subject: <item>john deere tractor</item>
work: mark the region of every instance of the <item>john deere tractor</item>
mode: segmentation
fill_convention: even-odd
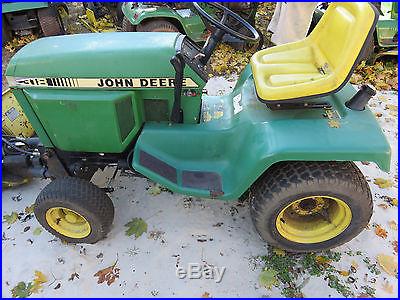
[[[365,2],[332,3],[311,34],[303,40],[257,51],[240,76],[232,92],[222,96],[209,96],[204,88],[208,78],[205,67],[211,54],[226,33],[246,42],[258,42],[258,32],[246,21],[228,8],[217,3],[207,3],[208,8],[195,2],[192,7],[210,24],[213,31],[204,46],[200,46],[185,34],[174,32],[125,32],[60,36],[39,39],[22,48],[11,60],[6,72],[9,84],[41,141],[28,151],[35,153],[45,175],[53,180],[37,196],[34,210],[36,218],[45,229],[63,240],[73,243],[94,243],[106,237],[112,227],[114,212],[113,203],[106,191],[89,182],[93,172],[111,164],[121,169],[130,169],[132,173],[155,181],[176,193],[227,201],[233,201],[245,195],[249,198],[251,215],[255,228],[262,239],[272,245],[294,252],[314,251],[336,247],[356,237],[368,223],[373,211],[373,200],[367,181],[353,161],[373,161],[384,171],[389,171],[391,155],[389,144],[367,103],[376,92],[368,85],[356,90],[348,81],[374,31],[378,16],[377,8]],[[229,26],[228,19],[235,19],[245,30],[238,30]],[[218,10],[218,14],[208,13],[209,9]]]
[[[45,36],[48,36],[64,34],[65,32],[61,17],[62,13],[68,13],[68,7],[63,3],[39,2],[2,2],[2,42],[3,44],[10,40],[14,36],[21,36],[32,33],[41,33]]]

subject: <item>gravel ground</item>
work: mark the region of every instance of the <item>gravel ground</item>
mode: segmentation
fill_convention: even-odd
[[[37,220],[24,213],[48,181],[38,179],[18,188],[2,191],[2,217],[13,213],[20,213],[21,218],[11,225],[2,222],[2,297],[11,297],[12,289],[20,282],[33,282],[35,270],[43,273],[46,279],[38,293],[33,293],[31,297],[199,297],[282,297],[280,286],[267,289],[260,287],[258,277],[264,266],[259,257],[267,254],[269,249],[255,233],[251,221],[247,202],[226,202],[192,198],[164,191],[156,195],[151,195],[155,184],[145,179],[131,177],[121,173],[112,184],[116,191],[109,194],[115,206],[115,219],[111,232],[106,239],[94,245],[72,245],[63,243],[45,231],[41,231]],[[344,282],[355,296],[367,296],[366,289],[376,297],[398,297],[397,276],[387,274],[376,260],[378,254],[394,255],[397,264],[397,251],[393,246],[397,239],[398,207],[387,203],[387,199],[398,198],[398,141],[397,92],[379,92],[370,103],[392,147],[392,168],[389,174],[383,173],[373,164],[358,164],[368,181],[374,197],[374,212],[370,225],[357,238],[333,250],[341,255],[341,259],[332,265],[338,270],[348,270],[351,265],[356,266],[354,274],[339,275],[339,279]],[[305,297],[342,297],[339,288],[329,285],[323,277],[299,275],[303,282],[302,293]],[[221,282],[215,279],[179,279],[176,273],[177,268],[186,269],[192,262],[218,271],[225,268]],[[148,226],[147,232],[137,239],[125,235],[125,224],[136,217],[144,219]],[[97,283],[95,273],[116,263],[120,277],[110,285]],[[208,90],[217,95],[228,93],[234,84],[235,78],[228,80],[219,77],[209,80]],[[391,179],[393,186],[382,189],[373,182],[377,178]],[[3,50],[3,73],[11,54]],[[376,224],[387,231],[387,235],[376,235]],[[3,77],[2,84],[3,90],[8,86]]]

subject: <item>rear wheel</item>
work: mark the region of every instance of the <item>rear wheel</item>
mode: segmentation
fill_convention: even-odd
[[[110,231],[114,216],[114,207],[112,202],[105,192],[86,180],[73,177],[55,179],[44,188],[36,199],[34,213],[39,223],[48,231],[62,240],[71,243],[88,243],[92,244],[106,237],[107,233]]]
[[[363,175],[353,163],[349,162],[282,162],[271,167],[251,188],[251,215],[257,231],[262,238],[271,245],[284,249],[290,252],[301,252],[320,251],[338,246],[354,238],[366,227],[372,214],[372,197],[367,183]]]
[[[64,30],[60,16],[58,14],[57,10],[53,7],[49,7],[47,8],[39,9],[38,12],[38,18],[40,25],[42,31],[44,36],[52,36],[64,34]]]
[[[138,25],[137,27],[137,31],[142,32],[179,32],[178,28],[173,24],[170,22],[163,20],[151,20],[153,21],[148,21]]]
[[[123,17],[122,26],[122,31],[125,32],[131,32],[135,31],[135,26],[132,25],[129,20],[125,17]]]

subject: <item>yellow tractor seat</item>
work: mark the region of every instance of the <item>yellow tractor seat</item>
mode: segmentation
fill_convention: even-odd
[[[343,3],[331,3],[323,16],[309,36],[302,40],[269,48],[256,52],[252,57],[250,62],[253,74],[256,89],[259,99],[268,102],[274,102],[300,100],[326,95],[338,91],[349,79],[356,65],[359,61],[367,44],[368,40],[372,37],[378,17],[378,12],[372,4],[365,2],[345,2]]]

